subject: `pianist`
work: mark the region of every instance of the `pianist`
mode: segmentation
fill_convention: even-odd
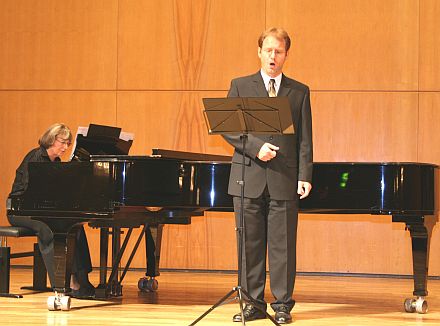
[[[61,157],[71,144],[72,136],[70,129],[64,124],[57,123],[49,127],[39,140],[39,147],[31,150],[24,158],[16,171],[16,176],[9,197],[21,196],[27,188],[28,182],[28,162],[59,162]],[[76,236],[76,242],[71,279],[72,296],[79,298],[87,298],[94,296],[94,287],[89,281],[88,274],[92,269],[91,262],[87,240],[83,227],[81,227]],[[44,223],[26,216],[15,216],[8,214],[8,219],[11,225],[26,227],[35,231],[37,235],[39,247],[48,273],[51,286],[53,287],[55,277],[53,263],[54,248],[53,241],[53,235],[49,227]]]

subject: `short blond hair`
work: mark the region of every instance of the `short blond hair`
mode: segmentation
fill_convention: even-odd
[[[258,40],[258,44],[259,48],[262,48],[263,44],[265,38],[269,36],[273,36],[277,39],[279,40],[283,40],[285,43],[285,49],[287,53],[290,48],[291,42],[290,38],[288,34],[284,29],[275,27],[271,27],[263,32],[260,36]]]
[[[38,142],[40,146],[45,147],[43,148],[47,149],[53,145],[55,141],[58,136],[63,139],[66,140],[72,141],[72,134],[70,129],[65,124],[61,123],[56,123],[52,125],[51,125],[46,131],[40,138]]]

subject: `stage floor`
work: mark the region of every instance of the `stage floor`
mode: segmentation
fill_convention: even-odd
[[[155,293],[142,293],[137,290],[137,280],[143,276],[142,272],[131,271],[127,274],[123,284],[123,296],[106,301],[72,299],[71,311],[48,311],[46,301],[51,292],[35,293],[19,288],[31,284],[32,274],[31,269],[11,268],[11,293],[23,293],[23,299],[0,298],[0,323],[10,325],[95,325],[115,325],[119,326],[132,325],[188,325],[230,291],[237,281],[236,274],[217,273],[165,272],[158,278],[160,288]],[[405,313],[403,306],[404,299],[412,295],[413,283],[411,279],[316,276],[298,276],[294,297],[297,303],[292,311],[295,325],[378,325],[382,326],[393,325],[440,325],[440,280],[429,280],[428,285],[429,294],[428,299],[429,310],[427,314]],[[233,300],[231,303],[218,307],[196,325],[242,325],[232,322],[232,315],[239,311],[238,301]],[[253,326],[274,325],[267,319],[245,323]],[[96,285],[98,278],[98,271],[93,271],[91,281]],[[268,288],[267,293],[268,300],[273,299]]]

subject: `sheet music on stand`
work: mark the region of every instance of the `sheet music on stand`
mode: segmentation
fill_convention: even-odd
[[[89,127],[79,126],[77,132],[74,142],[70,160],[83,161],[88,161],[91,155],[127,155],[134,139],[134,133],[124,132],[120,128],[109,126],[90,124]]]

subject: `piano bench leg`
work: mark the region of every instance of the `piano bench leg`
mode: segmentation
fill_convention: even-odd
[[[0,247],[0,297],[15,297],[19,298],[23,296],[20,295],[14,295],[9,293],[10,275],[10,247]]]
[[[11,248],[7,246],[0,246],[0,297],[22,298],[22,294],[17,294],[9,293],[10,287],[10,263],[11,259],[18,258],[29,257],[33,256],[34,259],[33,264],[33,285],[28,287],[21,287],[21,289],[46,292],[47,291],[51,291],[51,289],[47,287],[47,272],[37,243],[34,243],[34,250],[30,252],[15,253],[11,254]]]

